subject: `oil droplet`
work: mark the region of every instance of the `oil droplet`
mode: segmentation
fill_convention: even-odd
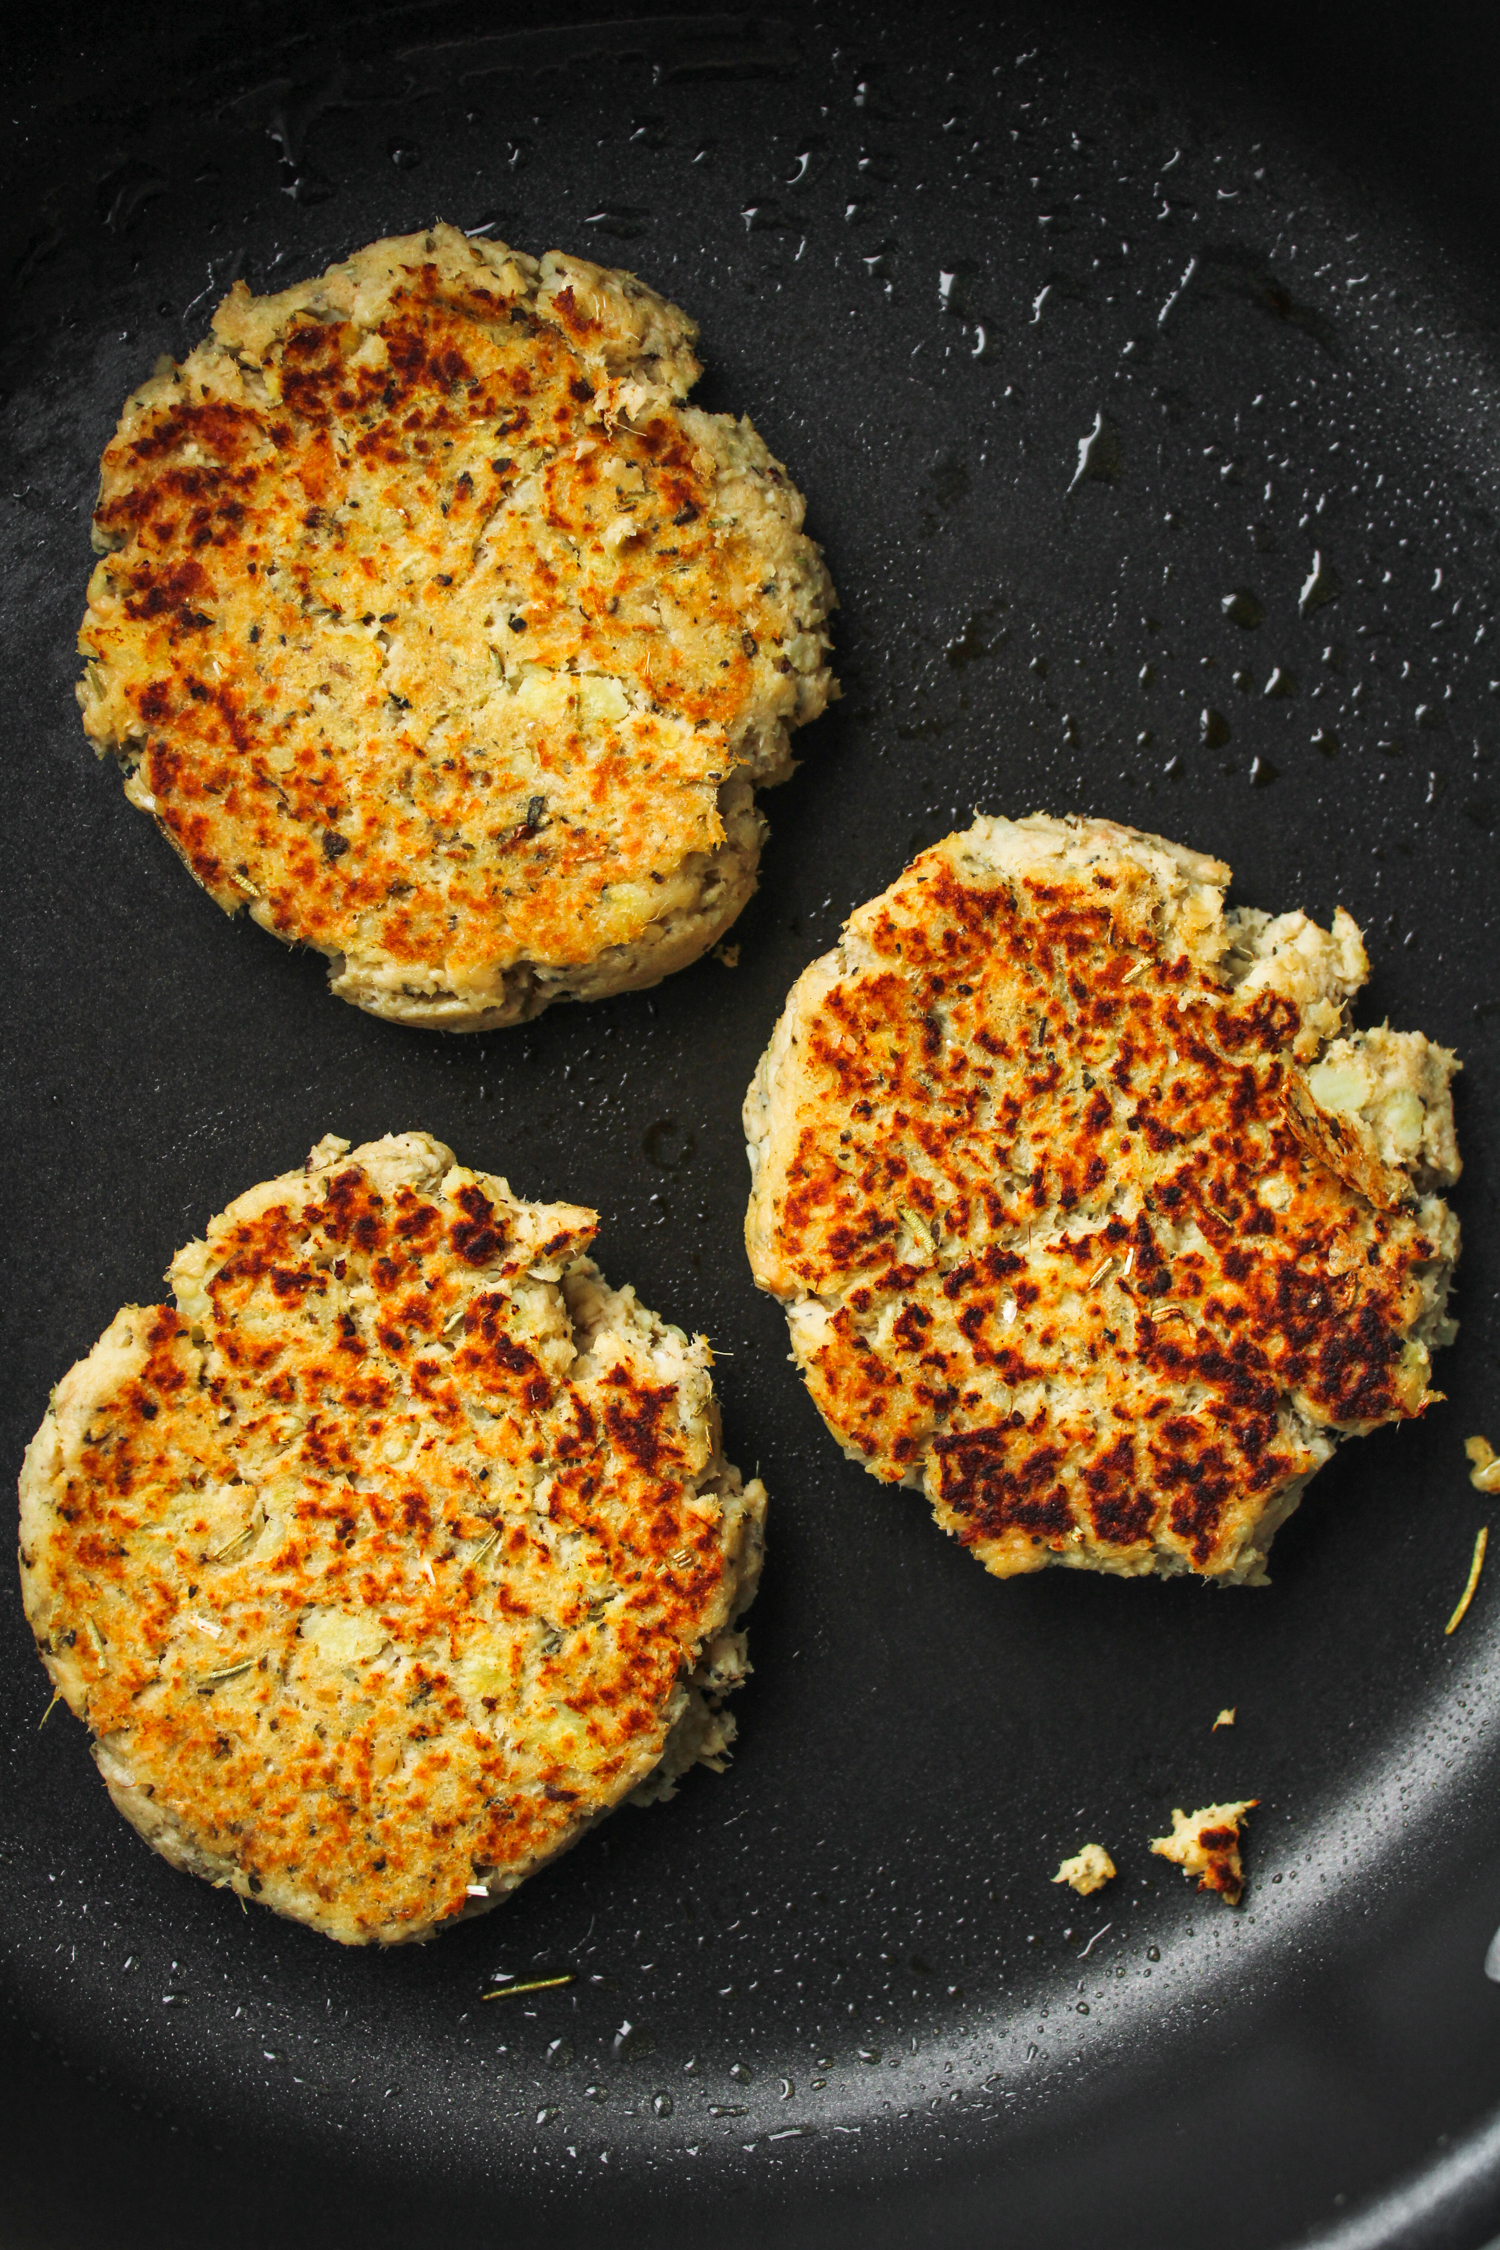
[[[1327,564],[1319,551],[1315,551],[1310,572],[1299,593],[1299,612],[1305,617],[1314,609],[1334,599],[1340,590],[1341,583],[1336,572]]]
[[[683,1169],[696,1153],[696,1138],[691,1129],[680,1125],[674,1114],[656,1119],[647,1129],[642,1139],[642,1150],[648,1161],[660,1169],[671,1171]]]
[[[1231,740],[1231,729],[1222,713],[1211,707],[1205,707],[1200,714],[1200,738],[1204,746],[1211,748],[1222,747]]]
[[[742,2063],[737,2061],[729,2068],[729,2076],[738,2082],[747,2084],[753,2082],[753,2073]]]
[[[1267,787],[1278,777],[1279,771],[1270,760],[1258,755],[1252,758],[1249,773],[1249,777],[1252,787]]]
[[[993,643],[985,637],[985,629],[993,612],[979,611],[969,618],[959,633],[945,644],[943,652],[949,665],[958,668],[987,657],[993,652]]]
[[[1258,627],[1263,621],[1266,613],[1263,605],[1254,593],[1248,589],[1240,588],[1221,598],[1220,607],[1223,615],[1242,629],[1249,630]]]
[[[389,156],[393,164],[401,169],[413,169],[421,162],[421,150],[413,143],[399,139],[393,139],[389,145]]]
[[[1078,462],[1068,489],[1071,493],[1083,480],[1114,482],[1120,473],[1121,460],[1118,430],[1100,409],[1091,429],[1078,443]]]
[[[1338,754],[1340,746],[1339,739],[1336,733],[1329,729],[1319,727],[1312,736],[1312,746],[1325,757],[1331,758]]]
[[[1268,698],[1287,698],[1296,693],[1298,684],[1295,675],[1285,668],[1278,666],[1273,668],[1262,693]]]
[[[1160,1948],[1154,1945],[1147,1949],[1147,1959],[1152,1962],[1159,1962],[1161,1958]]]
[[[323,174],[311,169],[296,174],[289,184],[281,189],[298,207],[309,207],[331,200],[337,192],[334,186]]]
[[[971,480],[968,468],[958,456],[950,452],[941,452],[935,458],[934,467],[926,485],[935,504],[945,511],[952,508],[969,494]]]
[[[107,174],[98,184],[97,205],[101,221],[112,233],[127,231],[146,203],[166,193],[169,183],[165,175],[139,158],[130,158]]]
[[[663,2090],[655,2093],[652,2098],[652,2109],[657,2118],[668,2118],[673,2114],[675,2106],[673,2098],[667,2091]]]
[[[606,205],[585,217],[584,224],[598,229],[601,233],[619,239],[637,238],[645,232],[645,224],[652,216],[646,208],[623,205]]]
[[[551,2069],[566,2068],[573,2059],[574,2051],[572,2043],[568,2038],[560,2037],[551,2041],[548,2045],[545,2058],[547,2067]]]
[[[861,2048],[856,2051],[859,2061],[867,2065],[878,2065],[882,2058],[882,2050],[870,2048]]]

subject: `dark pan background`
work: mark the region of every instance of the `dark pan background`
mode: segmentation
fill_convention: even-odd
[[[839,2244],[1476,2246],[1500,2227],[1500,1991],[1481,1966],[1500,1917],[1500,1567],[1444,1639],[1488,1502],[1468,1487],[1462,1439],[1499,1426],[1493,1179],[1500,1071],[1496,584],[1500,406],[1496,38],[1478,7],[1293,10],[793,9],[765,16],[263,4],[32,12],[10,51],[0,178],[10,277],[3,363],[8,1212],[7,1475],[61,1373],[226,1199],[299,1160],[315,1137],[424,1126],[527,1193],[596,1203],[606,1271],[718,1345],[730,1451],[770,1484],[772,1542],[735,1767],[647,1817],[628,1809],[490,1919],[408,1952],[352,1954],[170,1872],[113,1814],[74,1720],[48,1701],[11,1578],[2,1588],[0,2236],[7,2247],[468,2243]],[[72,696],[96,463],[124,395],[161,353],[183,354],[237,274],[265,290],[432,216],[633,266],[701,318],[708,405],[749,413],[802,486],[840,589],[841,704],[803,738],[732,973],[710,959],[658,990],[476,1040],[403,1033],[329,999],[320,962],[220,916],[86,748]],[[740,1098],[788,986],[849,910],[974,807],[1102,812],[1222,853],[1246,901],[1355,913],[1375,963],[1363,1020],[1420,1026],[1462,1051],[1462,1338],[1439,1372],[1451,1402],[1337,1460],[1276,1544],[1274,1588],[1255,1594],[1053,1575],[1002,1585],[835,1453],[787,1362],[782,1315],[753,1291],[741,1250]],[[1175,1805],[1257,1795],[1244,1908],[1227,1912],[1146,1852]],[[1087,1903],[1048,1884],[1059,1858],[1092,1836],[1116,1854],[1119,1882]],[[495,1971],[576,1979],[533,1998],[483,2003]]]

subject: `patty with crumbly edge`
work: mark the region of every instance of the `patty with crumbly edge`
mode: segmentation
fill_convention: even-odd
[[[118,1809],[167,1860],[348,1943],[411,1941],[492,1906],[632,1792],[663,1798],[697,1759],[721,1770],[735,1725],[719,1704],[747,1669],[736,1617],[754,1598],[766,1495],[723,1458],[706,1339],[689,1340],[604,1280],[586,1252],[597,1220],[579,1206],[528,1204],[421,1132],[357,1148],[330,1136],[296,1172],[245,1193],[172,1262],[173,1306],[127,1307],[56,1390],[21,1472],[21,1573],[26,1612],[56,1689],[95,1735],[94,1757]]]
[[[786,1304],[794,1353],[819,1411],[849,1456],[882,1480],[924,1490],[940,1523],[1001,1577],[1056,1564],[1136,1575],[1155,1571],[1261,1584],[1269,1542],[1339,1440],[1420,1413],[1429,1402],[1430,1351],[1455,1333],[1444,1311],[1459,1229],[1438,1192],[1459,1174],[1449,1084],[1456,1058],[1417,1033],[1347,1030],[1347,1005],[1369,972],[1358,928],[1341,909],[1326,932],[1301,915],[1224,909],[1229,869],[1204,855],[1107,821],[985,818],[920,855],[796,983],[745,1102],[752,1184],[745,1237],[756,1281]]]
[[[765,826],[753,792],[790,774],[789,736],[833,694],[824,627],[835,598],[796,489],[749,424],[682,405],[698,374],[693,323],[634,277],[552,251],[541,259],[443,227],[371,245],[316,279],[265,299],[238,283],[183,366],[164,364],[129,401],[103,460],[79,694],[88,736],[124,764],[128,788],[220,906],[328,955],[334,992],[379,1016],[456,1031],[526,1019],[559,998],[593,998],[654,983],[716,943],[752,893]]]

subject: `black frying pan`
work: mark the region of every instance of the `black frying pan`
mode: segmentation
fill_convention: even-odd
[[[5,584],[11,1370],[4,1403],[12,1469],[56,1378],[216,1208],[319,1137],[423,1125],[527,1192],[597,1203],[606,1270],[718,1344],[731,1451],[771,1485],[772,1545],[735,1768],[646,1817],[628,1809],[500,1912],[419,1951],[351,1954],[172,1873],[112,1813],[75,1723],[48,1700],[11,1581],[5,1583],[0,2228],[7,2250],[428,2242],[1027,2245],[1476,2245],[1500,2225],[1500,1996],[1482,1966],[1500,1915],[1496,1573],[1445,1640],[1485,1502],[1467,1486],[1462,1438],[1500,1430],[1491,1167],[1500,1090],[1496,778],[1497,46],[1477,12],[1266,13],[1225,35],[1205,8],[1154,15],[831,10],[782,18],[334,7],[37,11],[13,55],[3,208],[12,239]],[[326,997],[321,964],[223,919],[88,755],[71,698],[96,460],[125,394],[161,352],[182,355],[236,274],[263,290],[435,215],[634,266],[702,318],[709,405],[748,411],[804,488],[841,591],[842,704],[804,738],[733,974],[712,960],[644,995],[467,1042],[399,1032]],[[1338,1459],[1278,1541],[1270,1592],[984,1576],[925,1516],[839,1460],[787,1363],[782,1315],[753,1292],[740,1248],[739,1099],[789,983],[847,911],[974,806],[1108,813],[1224,854],[1249,902],[1354,911],[1376,962],[1366,1019],[1419,1025],[1464,1052],[1462,1338],[1441,1369],[1451,1403]],[[1174,1805],[1257,1795],[1245,1907],[1227,1912],[1146,1852]],[[1087,1903],[1047,1881],[1085,1836],[1111,1845],[1121,1879]],[[486,2004],[495,1970],[573,1984]]]

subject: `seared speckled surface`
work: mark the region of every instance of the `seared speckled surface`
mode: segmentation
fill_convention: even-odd
[[[1325,1150],[1290,1106],[1369,966],[1347,914],[1326,933],[1299,916],[1225,915],[1223,864],[1115,824],[981,819],[918,857],[795,985],[744,1105],[753,1184],[745,1236],[756,1280],[786,1305],[793,1347],[819,1410],[851,1460],[925,1492],[941,1525],[1002,1578],[1056,1564],[1136,1576],[1152,1571],[1262,1584],[1270,1542],[1340,1438],[1421,1413],[1433,1402],[1431,1347],[1452,1337],[1444,1312],[1459,1233],[1450,1209],[1390,1164],[1378,1206],[1360,1190],[1379,1153],[1351,1166],[1336,1143]],[[1444,1055],[1431,1054],[1431,1133],[1416,1094],[1417,1139],[1442,1143],[1458,1173]]]
[[[170,1862],[349,1944],[411,1942],[491,1907],[653,1774],[679,1721],[718,1765],[734,1724],[712,1723],[701,1690],[740,1674],[744,1650],[717,1641],[754,1595],[765,1495],[721,1458],[708,1351],[604,1283],[588,1255],[595,1215],[573,1206],[525,1204],[421,1133],[348,1149],[338,1140],[315,1148],[303,1170],[245,1192],[172,1262],[173,1305],[127,1307],[57,1387],[21,1474],[21,1561],[27,1611],[52,1681],[95,1738],[95,1757],[117,1807]]]
[[[445,226],[368,246],[321,277],[263,299],[237,282],[198,349],[136,390],[104,455],[79,693],[87,734],[126,767],[127,787],[220,907],[330,956],[333,990],[374,1014],[442,1030],[480,1030],[532,1016],[553,1001],[649,986],[721,938],[752,892],[764,826],[753,789],[787,777],[789,730],[821,711],[830,693],[825,624],[833,596],[796,489],[748,424],[681,405],[699,373],[692,321],[634,278],[555,251],[539,260]]]

